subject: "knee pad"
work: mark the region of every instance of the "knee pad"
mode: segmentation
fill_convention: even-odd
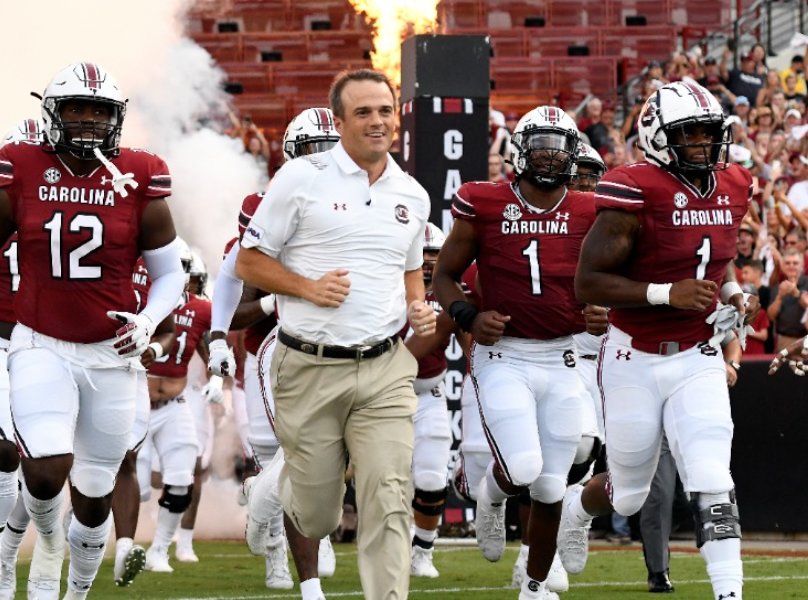
[[[525,452],[513,455],[507,463],[507,475],[513,485],[520,486],[529,486],[540,476],[542,467],[542,462],[541,458],[537,456],[535,452]]]
[[[559,502],[563,499],[566,488],[566,481],[563,476],[549,475],[540,475],[529,487],[531,499],[544,504],[553,504]]]
[[[108,495],[113,491],[115,480],[115,473],[105,469],[89,465],[74,464],[70,474],[70,480],[73,486],[83,495],[89,498],[100,498]]]
[[[416,488],[412,502],[413,509],[427,516],[439,516],[442,512],[443,507],[448,493],[448,487],[444,487],[443,489],[435,491],[427,491]]]
[[[695,492],[691,492],[691,508],[693,512],[695,522],[697,547],[701,548],[707,541],[737,538],[742,538],[739,520],[739,513],[735,497],[734,489],[730,491],[718,494],[711,494]]]
[[[598,437],[583,436],[577,450],[573,465],[570,469],[567,480],[567,485],[572,485],[581,482],[589,473],[592,466],[599,456],[602,448],[602,442]]]
[[[431,471],[422,471],[413,474],[412,480],[417,493],[418,490],[438,490],[445,489],[447,481],[447,475],[445,471],[441,472]]]
[[[619,498],[615,498],[613,502],[614,510],[621,515],[626,516],[632,515],[640,511],[648,495],[648,491],[640,493],[627,494]]]
[[[727,465],[720,461],[707,459],[689,463],[685,467],[685,476],[682,481],[686,481],[687,489],[714,492],[733,489],[734,485]]]
[[[189,486],[177,486],[165,485],[161,496],[158,500],[158,505],[166,509],[171,513],[177,514],[182,513],[187,509],[191,502],[193,485]]]

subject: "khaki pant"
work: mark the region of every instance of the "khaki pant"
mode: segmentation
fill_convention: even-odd
[[[272,358],[270,377],[275,403],[275,426],[277,436],[286,454],[286,464],[281,474],[280,493],[285,512],[308,538],[319,539],[336,529],[341,518],[345,471],[348,453],[354,465],[359,520],[357,537],[359,571],[365,597],[370,600],[403,600],[408,594],[411,549],[410,529],[409,481],[413,448],[413,417],[417,401],[412,387],[418,364],[400,341],[395,348],[376,358],[361,360],[324,358],[296,351],[279,342]]]

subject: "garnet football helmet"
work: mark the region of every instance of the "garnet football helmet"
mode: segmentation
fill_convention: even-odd
[[[93,151],[97,146],[106,156],[113,157],[119,153],[121,130],[126,110],[126,101],[114,79],[100,65],[85,62],[70,65],[59,71],[48,85],[41,99],[42,117],[46,137],[57,151],[66,151],[83,160],[95,159]],[[110,112],[109,122],[90,121],[72,122],[62,120],[61,107],[67,101],[85,101],[96,102],[107,106]],[[67,132],[68,128],[73,129],[73,137]],[[75,135],[76,131],[81,131],[81,135]]]
[[[339,141],[340,135],[336,129],[332,111],[327,108],[310,108],[303,111],[290,122],[283,137],[283,150],[286,161],[302,156],[322,152],[330,149]]]
[[[13,142],[41,143],[43,140],[43,130],[41,122],[35,119],[24,119],[8,132],[0,142],[0,146]]]
[[[575,123],[563,110],[554,106],[540,106],[525,114],[518,122],[511,138],[512,155],[511,160],[517,178],[524,178],[541,188],[550,189],[568,183],[575,173],[579,142],[579,132]]]
[[[669,170],[686,171],[711,171],[727,167],[726,156],[732,139],[731,128],[726,123],[721,105],[711,93],[697,83],[680,81],[663,85],[647,99],[638,119],[639,142],[647,160]],[[688,132],[693,125],[702,125],[709,133],[712,141],[708,143],[688,143]],[[690,147],[699,147],[703,150],[702,161],[687,160],[683,150]]]

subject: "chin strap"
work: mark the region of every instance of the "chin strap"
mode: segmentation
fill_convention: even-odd
[[[122,174],[120,170],[106,157],[97,146],[93,150],[94,154],[112,176],[112,183],[114,191],[118,193],[124,198],[128,196],[127,185],[133,189],[137,189],[139,185],[135,179],[133,173]]]

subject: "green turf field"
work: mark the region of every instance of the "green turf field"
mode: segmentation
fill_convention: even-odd
[[[300,599],[298,588],[287,591],[269,591],[263,584],[264,560],[249,554],[244,544],[236,542],[197,542],[194,547],[201,560],[199,564],[181,564],[170,558],[176,572],[169,574],[141,573],[130,588],[116,588],[112,582],[112,560],[105,561],[90,595],[91,599],[178,599],[189,600],[218,598],[252,600],[272,598]],[[510,545],[501,562],[493,564],[485,561],[475,547],[439,547],[435,553],[435,563],[442,576],[436,580],[414,579],[411,583],[410,600],[517,600],[518,591],[507,587],[517,549]],[[571,579],[571,590],[561,596],[565,600],[593,599],[646,600],[657,597],[648,594],[645,582],[645,569],[639,544],[620,551],[593,550],[585,573]],[[746,597],[756,600],[808,599],[808,557],[763,555],[745,555]],[[677,589],[673,599],[713,599],[701,556],[694,553],[673,554],[671,565],[671,577]],[[356,567],[356,546],[335,544],[337,570],[334,579],[324,580],[323,588],[329,600],[340,598],[362,598]],[[23,597],[29,561],[21,559],[18,571],[18,598]]]

